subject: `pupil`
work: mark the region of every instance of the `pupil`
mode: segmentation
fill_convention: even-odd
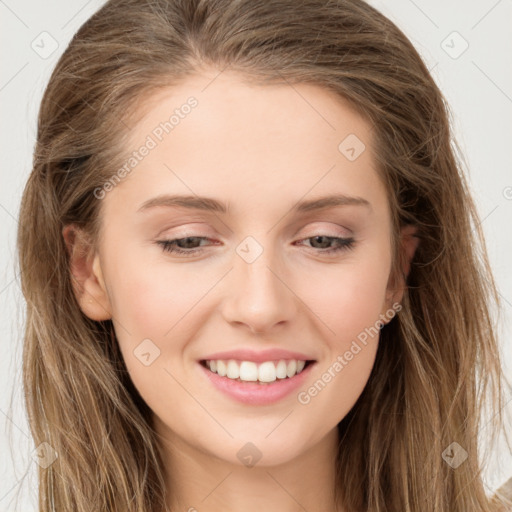
[[[329,243],[327,237],[323,236],[318,236],[314,237],[314,240],[320,243],[320,245],[322,245],[322,248],[326,248],[325,247],[326,242],[327,244]],[[322,239],[324,239],[324,243],[322,244]]]
[[[191,243],[193,244],[196,239],[197,241],[197,237],[187,237],[183,239],[182,238],[181,242],[184,243],[186,248],[190,248],[189,245]]]

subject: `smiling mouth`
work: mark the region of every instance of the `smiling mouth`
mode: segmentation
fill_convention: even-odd
[[[294,377],[316,362],[315,360],[298,360],[290,359],[282,360],[269,361],[261,363],[256,363],[251,361],[221,360],[201,360],[200,363],[204,368],[217,375],[238,382],[244,382],[256,384],[271,384],[277,381],[281,381],[288,380]]]

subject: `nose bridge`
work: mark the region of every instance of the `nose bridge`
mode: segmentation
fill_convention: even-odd
[[[236,255],[225,302],[224,314],[227,321],[243,323],[256,332],[264,332],[276,324],[290,319],[295,311],[294,300],[294,295],[285,283],[282,261],[273,249],[269,246],[265,247],[253,237],[249,236],[240,243],[236,249]]]

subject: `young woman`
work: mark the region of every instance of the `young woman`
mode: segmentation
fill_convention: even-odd
[[[363,1],[112,0],[81,27],[55,68],[41,105],[33,169],[22,198],[18,244],[22,284],[27,307],[23,373],[30,424],[39,456],[39,511],[111,512],[217,511],[457,512],[506,510],[511,502],[488,497],[482,477],[483,457],[477,442],[484,404],[491,404],[492,421],[485,428],[499,430],[503,405],[501,364],[491,311],[498,300],[476,212],[453,148],[447,104],[415,49],[398,27]]]

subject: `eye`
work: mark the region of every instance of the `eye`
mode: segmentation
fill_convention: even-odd
[[[351,249],[355,246],[355,241],[353,237],[347,238],[335,237],[324,235],[317,235],[302,240],[306,240],[313,241],[313,245],[319,244],[321,246],[319,252],[322,254],[334,254]],[[330,245],[334,242],[335,243],[334,247],[325,248],[325,244]]]
[[[194,236],[189,236],[189,237],[167,240],[158,241],[157,243],[162,246],[163,250],[172,253],[180,254],[185,255],[195,255],[203,251],[203,247],[189,247],[192,246],[203,240],[208,240],[208,237]],[[184,245],[185,245],[185,248],[179,247]]]
[[[199,245],[201,241],[208,241],[208,237],[196,236],[189,236],[189,237],[157,241],[164,251],[171,253],[187,256],[196,256],[204,251],[203,246]],[[311,245],[313,249],[317,249],[320,254],[334,254],[354,248],[355,241],[353,237],[348,238],[334,237],[323,235],[318,235],[301,240],[313,241]],[[325,247],[334,244],[334,247]],[[319,245],[322,247],[313,247]]]

